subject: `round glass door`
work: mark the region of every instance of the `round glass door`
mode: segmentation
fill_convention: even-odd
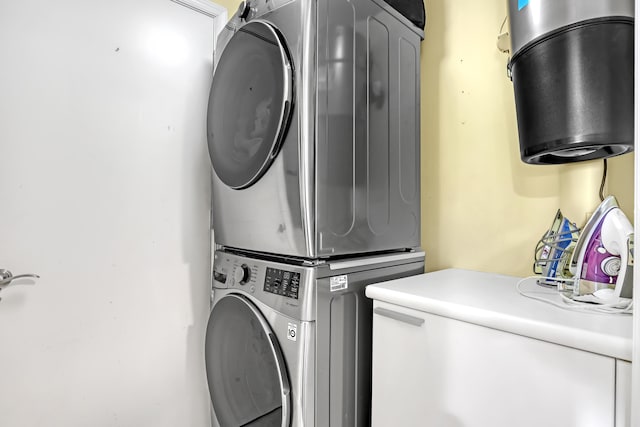
[[[220,179],[231,188],[240,189],[248,187],[257,181],[267,170],[277,155],[287,130],[292,110],[293,83],[292,66],[288,53],[277,30],[269,24],[259,21],[253,21],[240,28],[229,41],[221,55],[215,70],[209,100],[207,118],[207,133],[209,153],[214,170]]]
[[[237,427],[241,426],[264,427],[288,427],[290,423],[290,386],[281,351],[276,338],[265,319],[255,306],[245,297],[235,294],[230,294],[217,302],[213,308],[209,320],[206,333],[205,355],[208,385],[216,418],[221,427]]]

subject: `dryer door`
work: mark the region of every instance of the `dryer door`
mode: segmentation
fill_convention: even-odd
[[[220,426],[289,427],[291,414],[290,403],[290,385],[283,356],[277,340],[263,315],[247,298],[237,294],[229,294],[218,301],[212,309],[207,328],[205,350],[207,378],[215,416]]]
[[[238,30],[229,41],[221,55],[215,70],[208,104],[207,131],[209,153],[215,173],[228,186],[235,189],[246,188],[256,182],[267,170],[277,155],[287,130],[292,110],[293,88],[292,66],[288,52],[278,31],[270,24],[259,21],[252,21]]]

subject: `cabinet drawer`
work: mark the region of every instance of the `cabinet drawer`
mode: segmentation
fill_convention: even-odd
[[[597,427],[614,426],[615,396],[615,359],[571,348],[381,302],[374,300],[372,426],[377,427],[400,425],[404,427],[416,426],[459,427],[566,426]]]

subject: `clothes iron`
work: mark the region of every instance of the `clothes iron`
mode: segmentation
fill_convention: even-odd
[[[570,222],[559,209],[555,215],[551,226],[545,233],[536,246],[534,258],[533,272],[537,275],[541,275],[537,282],[542,285],[564,287],[564,279],[571,277],[568,267],[572,252],[579,235],[580,229],[576,227],[575,223]]]
[[[574,277],[573,300],[600,304],[617,305],[631,302],[632,297],[633,227],[618,205],[617,200],[612,196],[608,196],[598,207],[586,224],[577,242],[568,268]]]

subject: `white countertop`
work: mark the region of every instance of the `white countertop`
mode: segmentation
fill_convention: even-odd
[[[632,315],[583,313],[567,310],[522,296],[515,287],[521,278],[457,269],[449,269],[371,285],[366,288],[366,296],[372,299],[425,312],[542,340],[628,361],[632,361]],[[520,289],[560,302],[561,298],[557,291],[537,285],[534,280],[527,280]]]

